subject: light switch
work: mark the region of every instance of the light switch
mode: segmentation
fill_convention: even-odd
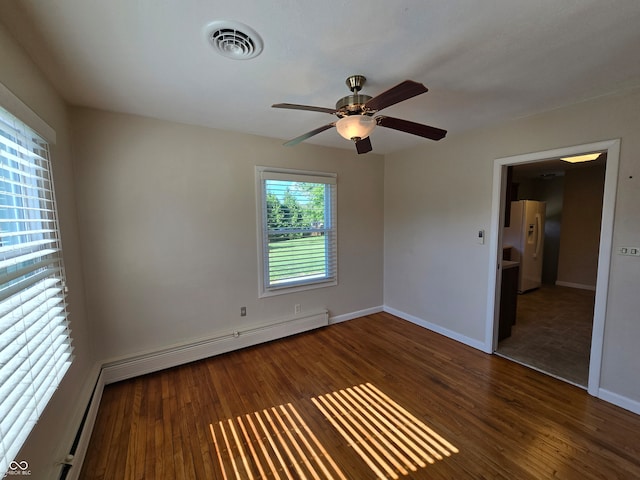
[[[479,229],[477,235],[477,243],[480,244],[484,244],[485,242],[485,230],[481,229]]]

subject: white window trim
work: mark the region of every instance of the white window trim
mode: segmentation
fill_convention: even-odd
[[[333,173],[274,167],[256,166],[255,171],[257,226],[257,249],[259,298],[269,297],[296,292],[333,286],[338,285],[338,277],[337,226],[337,174]],[[330,279],[322,279],[315,282],[308,280],[299,285],[289,285],[279,288],[268,288],[265,281],[266,275],[265,254],[266,248],[264,234],[264,228],[265,196],[263,190],[263,179],[275,179],[290,180],[298,175],[301,182],[310,182],[325,183],[333,185],[334,207],[331,213],[331,220],[336,237],[333,247],[335,260],[334,276]]]
[[[57,140],[56,131],[6,87],[4,84],[0,83],[0,106],[1,106],[35,131],[47,141],[51,145],[55,145]]]

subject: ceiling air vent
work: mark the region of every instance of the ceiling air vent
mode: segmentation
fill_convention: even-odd
[[[208,24],[205,31],[209,42],[218,53],[228,58],[239,60],[244,60],[253,58],[261,53],[263,46],[261,38],[254,30],[247,26],[238,22],[226,21],[217,21]]]

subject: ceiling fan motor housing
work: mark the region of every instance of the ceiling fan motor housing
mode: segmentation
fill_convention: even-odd
[[[356,114],[364,114],[364,105],[367,101],[371,99],[372,97],[368,95],[354,94],[343,97],[336,102],[336,108],[338,115],[343,116],[351,115]]]

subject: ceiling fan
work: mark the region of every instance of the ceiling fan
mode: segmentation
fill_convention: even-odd
[[[367,79],[361,75],[354,75],[347,78],[346,83],[352,94],[341,98],[337,101],[335,109],[286,103],[273,104],[272,108],[278,108],[321,112],[335,115],[340,118],[336,121],[317,128],[286,142],[284,146],[293,146],[334,126],[342,137],[354,141],[358,154],[363,154],[373,150],[369,135],[376,126],[380,126],[404,132],[437,141],[445,137],[447,131],[434,127],[396,118],[380,115],[373,117],[376,113],[385,108],[426,92],[429,90],[422,84],[411,80],[406,80],[375,97],[370,96],[359,93]]]

